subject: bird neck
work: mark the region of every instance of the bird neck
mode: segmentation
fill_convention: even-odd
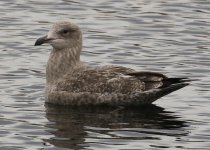
[[[53,49],[53,50],[50,55],[47,65],[46,72],[47,84],[53,84],[57,83],[59,79],[63,77],[63,76],[69,72],[75,68],[73,67],[75,67],[80,64],[80,54],[82,47],[83,46],[75,46],[67,49],[57,50]]]

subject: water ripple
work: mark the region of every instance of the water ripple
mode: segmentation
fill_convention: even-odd
[[[131,1],[119,0],[112,1],[108,0],[95,1],[63,0],[58,1],[50,0],[43,1],[39,0],[0,0],[0,7],[0,31],[1,35],[0,48],[0,79],[1,84],[0,115],[0,122],[1,126],[0,133],[0,149],[31,149],[131,149],[209,149],[209,107],[209,84],[210,80],[209,75],[210,53],[209,49],[210,21],[210,2],[206,0],[188,0],[166,1],[160,0],[152,1],[144,0],[140,1],[136,0]],[[178,76],[188,76],[193,79],[200,79],[191,85],[158,101],[148,108],[142,108],[125,110],[112,114],[113,109],[100,109],[84,108],[80,109],[60,108],[44,105],[45,68],[50,48],[49,46],[37,47],[33,46],[36,39],[46,33],[53,22],[65,19],[72,20],[80,25],[84,34],[84,50],[82,54],[82,60],[92,65],[116,64],[134,68],[139,70],[158,71],[165,73],[173,77]]]

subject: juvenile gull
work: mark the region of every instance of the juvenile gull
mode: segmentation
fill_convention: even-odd
[[[79,27],[74,23],[66,21],[61,21],[54,24],[46,36],[37,39],[35,46],[41,45],[45,43],[50,44],[53,48],[49,57],[46,70],[46,78],[47,82],[46,87],[46,102],[55,104],[66,105],[100,105],[125,106],[132,105],[149,104],[161,97],[188,85],[188,79],[184,78],[169,78],[160,73],[152,72],[137,72],[134,70],[129,68],[118,66],[89,67],[80,61],[80,55],[82,48],[82,33]]]

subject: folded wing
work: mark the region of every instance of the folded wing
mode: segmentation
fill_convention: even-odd
[[[151,90],[156,89],[166,88],[176,84],[183,83],[185,82],[186,78],[169,78],[162,74],[154,72],[134,72],[134,70],[127,68],[123,67],[109,66],[110,67],[106,67],[95,69],[86,69],[82,71],[76,71],[66,76],[65,80],[60,81],[58,84],[58,89],[71,92],[80,92],[103,93],[116,93],[129,94],[133,92],[142,92]]]

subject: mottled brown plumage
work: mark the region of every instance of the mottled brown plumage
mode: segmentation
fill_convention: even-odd
[[[50,103],[65,105],[99,105],[103,104],[110,105],[121,105],[125,106],[130,105],[149,104],[161,97],[188,85],[186,78],[168,78],[163,74],[152,72],[137,72],[134,70],[129,68],[118,66],[106,66],[93,68],[85,65],[80,61],[80,53],[82,49],[82,34],[80,28],[76,25],[70,22],[64,21],[54,23],[47,36],[41,37],[36,41],[35,45],[40,45],[48,42],[53,48],[48,61],[46,70],[47,74],[46,101]]]

